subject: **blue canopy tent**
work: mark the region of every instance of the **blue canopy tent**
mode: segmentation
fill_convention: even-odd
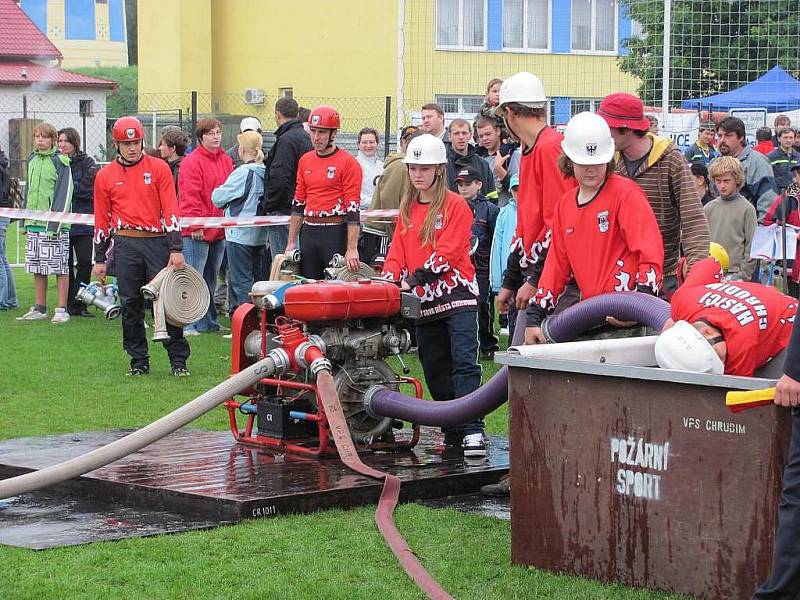
[[[735,108],[766,108],[768,113],[782,112],[800,109],[800,81],[792,77],[780,66],[776,65],[761,77],[734,90],[706,97],[682,101],[682,108],[689,109],[697,109],[699,104],[702,110],[707,110],[710,106],[716,111],[725,111]]]

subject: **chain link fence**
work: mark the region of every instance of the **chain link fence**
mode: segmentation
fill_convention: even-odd
[[[156,146],[164,127],[172,125],[178,126],[191,135],[198,120],[207,117],[214,117],[223,124],[223,147],[235,146],[241,120],[246,117],[257,117],[261,123],[265,141],[270,145],[274,139],[273,131],[277,128],[274,116],[275,98],[268,98],[254,94],[247,98],[244,94],[225,93],[221,94],[190,92],[176,94],[139,94],[139,115],[145,129],[145,138],[148,145]],[[337,137],[337,144],[354,154],[357,152],[357,134],[362,128],[369,127],[379,132],[380,143],[384,145],[387,138],[391,140],[395,137],[396,117],[393,113],[391,97],[295,97],[299,105],[311,109],[322,104],[333,105],[339,112],[342,119],[342,127]]]

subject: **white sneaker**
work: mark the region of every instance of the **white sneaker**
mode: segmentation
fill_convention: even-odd
[[[485,457],[487,452],[486,449],[485,437],[483,433],[475,433],[464,436],[462,444],[464,456],[467,457]]]
[[[221,337],[224,339],[232,339],[232,333],[227,333],[229,334],[225,334]]]
[[[504,327],[499,330],[499,335],[508,336],[509,334],[509,329],[506,327]]]
[[[56,308],[53,317],[50,322],[55,324],[68,322],[70,320],[70,316],[68,312],[67,312],[65,308]]]
[[[43,320],[47,318],[47,314],[36,310],[33,306],[30,310],[23,315],[15,319],[21,321],[30,321]]]

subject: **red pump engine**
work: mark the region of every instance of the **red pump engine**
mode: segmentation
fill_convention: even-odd
[[[418,380],[397,374],[387,359],[394,357],[407,375],[402,358],[411,345],[410,334],[403,327],[403,317],[417,317],[419,310],[419,300],[410,294],[403,294],[395,284],[378,280],[363,279],[354,282],[330,281],[308,283],[269,281],[256,283],[251,294],[254,303],[241,305],[232,317],[232,373],[236,373],[252,364],[275,348],[293,349],[298,335],[322,349],[331,364],[337,392],[353,440],[362,448],[411,447],[418,440],[418,427],[413,428],[412,435],[396,437],[395,430],[404,425],[390,418],[374,417],[367,412],[364,393],[372,384],[398,390],[401,385],[412,385],[417,396],[422,397],[422,386]],[[227,403],[232,433],[242,442],[309,454],[322,454],[330,447],[328,425],[311,374],[302,370],[288,373],[278,379],[264,379],[246,393],[246,401],[231,400]],[[247,415],[246,427],[241,431],[237,423],[237,412]]]

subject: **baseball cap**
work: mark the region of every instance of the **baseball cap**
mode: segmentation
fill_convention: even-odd
[[[468,182],[476,181],[480,178],[476,170],[472,167],[467,167],[458,171],[455,181],[457,182],[461,181]]]
[[[708,174],[709,175],[707,166],[701,161],[693,161],[690,166],[691,171],[693,175],[698,176],[702,176],[708,178]]]
[[[419,131],[419,127],[412,125],[402,127],[400,135],[400,139],[404,139],[414,134]]]
[[[597,114],[603,117],[611,128],[625,128],[642,131],[647,131],[650,126],[650,121],[644,116],[644,107],[642,101],[637,97],[631,94],[625,93],[615,93],[607,96],[602,100],[598,109]]]
[[[520,186],[519,185],[519,177],[517,173],[516,173],[511,176],[511,177],[509,181],[509,189]]]
[[[248,130],[258,131],[262,130],[261,123],[258,118],[252,117],[245,117],[240,123],[240,133]]]

